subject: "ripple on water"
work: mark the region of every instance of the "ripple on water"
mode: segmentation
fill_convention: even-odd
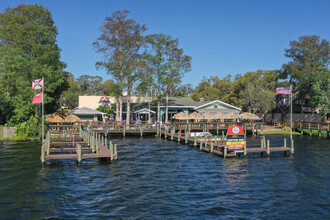
[[[160,139],[150,138],[141,139],[139,138],[117,139],[113,141],[118,144],[118,160],[110,164],[96,160],[84,160],[79,167],[75,161],[54,161],[44,167],[40,167],[38,143],[30,143],[0,142],[0,213],[3,218],[29,218],[33,219],[52,218],[72,218],[91,219],[110,218],[153,219],[157,218],[174,219],[182,218],[187,219],[251,218],[262,219],[274,218],[293,219],[316,218],[329,218],[329,190],[330,176],[328,171],[330,167],[328,140],[324,140],[306,137],[296,137],[296,155],[285,157],[281,154],[261,158],[257,153],[246,159],[223,159],[214,155],[202,152],[195,148]],[[275,145],[283,142],[282,136],[270,136],[271,143]],[[247,142],[257,146],[260,140],[251,138]]]

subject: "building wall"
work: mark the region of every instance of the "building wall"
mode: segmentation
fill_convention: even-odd
[[[16,128],[14,127],[0,127],[0,139],[12,137],[10,136],[16,136],[15,131]]]
[[[199,109],[233,109],[228,107],[229,106],[226,106],[219,104],[210,104],[212,105],[208,105],[201,108]]]
[[[79,96],[79,104],[78,106],[79,108],[86,107],[93,109],[97,109],[99,106],[99,102],[101,97],[105,97],[103,96]],[[150,97],[141,97],[133,96],[130,98],[131,103],[152,102],[152,98]],[[110,96],[104,96],[109,98],[111,104],[117,102],[116,99],[116,97]],[[123,102],[127,102],[125,96]]]

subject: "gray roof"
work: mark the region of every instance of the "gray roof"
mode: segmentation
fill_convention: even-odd
[[[186,106],[193,107],[197,106],[197,104],[192,98],[188,97],[169,97],[169,101],[168,105],[171,106]],[[166,98],[163,98],[161,102],[161,106],[165,106],[165,104]]]
[[[89,108],[85,107],[82,108],[80,108],[74,111],[73,110],[73,114],[78,115],[101,115],[105,113]]]

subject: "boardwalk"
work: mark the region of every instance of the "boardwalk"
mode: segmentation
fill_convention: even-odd
[[[113,143],[103,136],[100,135],[95,132],[90,130],[84,132],[80,127],[78,134],[74,134],[72,131],[68,136],[65,132],[63,136],[52,139],[50,130],[47,132],[46,139],[44,144],[41,148],[41,161],[44,165],[44,162],[49,160],[64,159],[76,159],[79,164],[82,159],[91,158],[106,158],[112,160],[117,158],[117,145]]]
[[[292,140],[290,148],[287,146],[286,139],[284,139],[283,146],[277,147],[270,147],[270,141],[265,139],[265,135],[261,140],[260,148],[248,148],[245,143],[245,146],[243,150],[230,151],[229,152],[225,146],[226,144],[226,140],[224,136],[219,137],[211,135],[210,136],[206,136],[202,138],[197,138],[196,136],[192,137],[189,136],[189,133],[183,133],[179,132],[175,133],[175,128],[170,131],[166,130],[161,131],[159,135],[164,138],[169,140],[176,141],[176,140],[180,143],[182,143],[196,147],[198,147],[202,151],[212,153],[219,156],[226,158],[227,157],[235,157],[238,155],[242,154],[247,157],[247,153],[260,153],[262,157],[262,155],[267,154],[269,157],[271,152],[282,152],[285,154],[289,151],[292,155],[294,152],[294,145]]]

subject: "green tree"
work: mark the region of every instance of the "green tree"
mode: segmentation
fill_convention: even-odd
[[[83,75],[79,77],[78,76],[77,81],[82,92],[82,95],[95,96],[101,94],[102,90],[102,84],[103,78],[99,76],[97,76]]]
[[[81,95],[82,92],[77,81],[74,80],[74,77],[72,73],[69,73],[70,76],[68,80],[69,86],[68,90],[65,91],[61,94],[60,99],[61,106],[63,106],[73,109],[76,107],[78,107],[78,103],[79,95]]]
[[[122,116],[122,103],[123,97],[122,93],[126,88],[127,94],[127,115],[126,122],[129,123],[130,117],[130,95],[134,86],[134,84],[138,79],[138,66],[141,65],[141,60],[140,49],[145,43],[142,33],[146,30],[146,26],[138,24],[135,20],[127,18],[128,10],[118,11],[113,13],[111,17],[106,17],[104,22],[100,29],[101,31],[101,35],[93,45],[96,47],[98,53],[103,54],[103,61],[95,63],[97,67],[106,69],[108,74],[109,74],[115,79],[120,91],[119,101],[120,103],[119,110],[119,114],[117,114],[117,120],[121,120]]]
[[[328,68],[330,60],[330,48],[329,43],[326,39],[321,40],[319,36],[314,35],[312,36],[302,36],[296,41],[290,41],[290,48],[285,50],[285,56],[293,60],[283,65],[283,72],[279,75],[283,79],[287,79],[293,86],[293,90],[294,98],[304,98],[308,95],[311,99],[316,108],[319,104],[323,106],[329,106],[329,103],[325,103],[328,97],[329,86],[324,83],[322,83],[324,76],[327,76]],[[327,91],[325,92],[319,92],[321,91]],[[317,102],[321,101],[321,103]]]
[[[6,101],[11,99],[10,103],[12,104],[13,110],[12,115],[9,120],[13,123],[23,122],[27,120],[38,110],[39,105],[31,105],[32,98],[38,91],[31,90],[31,81],[40,78],[44,76],[45,95],[44,99],[45,105],[45,111],[49,113],[58,109],[59,105],[59,99],[62,92],[68,88],[67,73],[62,70],[66,64],[60,61],[60,50],[56,43],[57,29],[49,11],[41,6],[35,5],[20,5],[15,8],[6,8],[3,13],[0,13],[0,83],[1,93],[5,94]]]
[[[115,97],[119,96],[120,92],[117,84],[114,83],[113,80],[105,80],[102,85],[101,87],[101,91],[102,93],[100,94],[107,96],[115,96]]]

